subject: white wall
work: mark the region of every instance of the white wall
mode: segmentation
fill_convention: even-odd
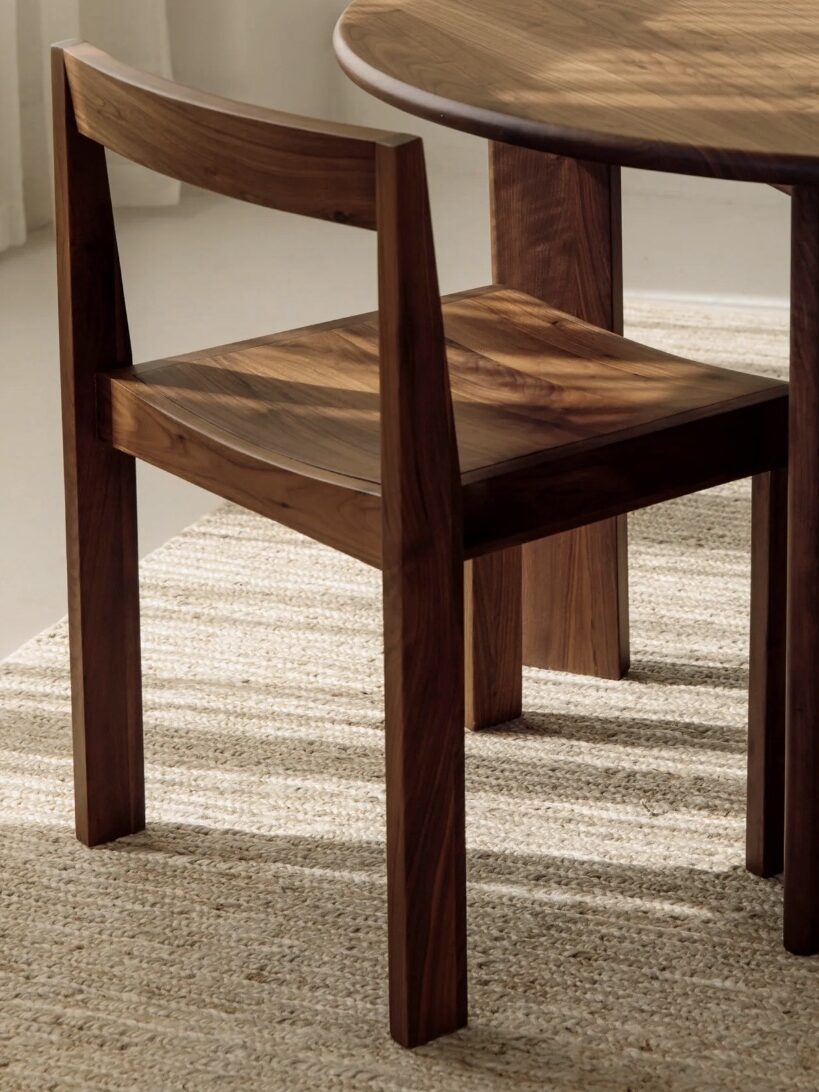
[[[177,78],[230,97],[247,100],[289,111],[322,114],[331,113],[339,82],[331,44],[332,27],[344,4],[337,0],[182,0],[167,0],[175,71]]]

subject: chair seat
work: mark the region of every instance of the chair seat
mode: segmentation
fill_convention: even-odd
[[[443,309],[464,496],[464,550],[467,557],[583,525],[711,485],[786,465],[787,384],[674,357],[588,325],[517,291],[494,287],[447,297]],[[377,316],[366,315],[104,373],[98,377],[99,434],[116,447],[374,565],[381,564],[379,374]]]
[[[495,477],[512,466],[546,460],[648,431],[736,406],[784,395],[784,383],[681,359],[593,327],[523,294],[503,288],[490,288],[446,298],[443,309],[460,460],[464,483]],[[377,315],[372,314],[153,362],[108,374],[112,387],[127,386],[129,394],[182,425],[225,446],[251,452],[279,467],[377,495],[380,485]]]

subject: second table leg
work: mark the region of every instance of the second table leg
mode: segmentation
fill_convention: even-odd
[[[598,326],[622,332],[622,278],[620,180],[619,167],[577,161],[494,142],[489,146],[494,280],[527,293]],[[629,656],[626,516],[526,545],[523,549],[523,659],[530,665],[619,679],[629,667]]]

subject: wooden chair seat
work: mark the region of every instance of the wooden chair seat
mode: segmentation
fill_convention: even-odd
[[[504,497],[503,482],[550,467],[557,478],[566,462],[605,465],[626,442],[636,472],[642,457],[663,458],[656,437],[695,423],[710,435],[726,428],[726,419],[744,422],[742,439],[729,427],[734,457],[746,458],[766,446],[765,435],[780,443],[787,386],[781,382],[674,357],[596,328],[519,292],[496,286],[446,297],[443,310],[462,482],[485,505],[491,484],[493,496]],[[377,538],[377,507],[362,498],[381,494],[378,320],[374,313],[107,372],[99,378],[102,432],[118,448],[179,473],[180,459],[197,483],[248,504],[248,497],[229,488],[251,466],[290,474],[361,495],[359,514]],[[350,522],[351,541],[331,543],[378,564],[377,544],[365,545],[361,523]],[[315,522],[304,525],[292,504],[287,523],[314,534]],[[281,519],[281,506],[274,501],[275,512],[257,498],[250,506]],[[665,461],[642,467],[669,482]],[[708,443],[709,471],[721,470]],[[756,422],[756,435],[748,433],[747,422]],[[631,488],[627,508],[636,506]],[[669,457],[680,464],[680,450]],[[576,515],[586,521],[585,505]]]

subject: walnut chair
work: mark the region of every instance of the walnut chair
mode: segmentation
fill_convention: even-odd
[[[409,1047],[464,1026],[467,1018],[464,811],[464,563],[495,558],[503,549],[732,479],[756,474],[749,863],[757,872],[775,871],[781,864],[781,636],[782,548],[779,515],[785,481],[787,385],[673,357],[582,322],[499,285],[439,298],[422,143],[418,138],[307,120],[214,98],[132,70],[85,43],[67,43],[53,50],[56,187],[77,833],[90,846],[143,829],[144,804],[134,459],[140,458],[383,570],[386,710],[389,996],[391,1033]],[[379,312],[133,366],[104,152],[105,147],[173,178],[267,207],[378,232]],[[493,645],[493,622],[470,605],[473,657]],[[520,672],[520,634],[508,636]]]

